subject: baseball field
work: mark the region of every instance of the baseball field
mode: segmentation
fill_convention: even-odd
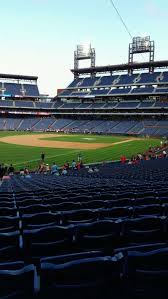
[[[84,163],[118,160],[123,154],[128,158],[138,153],[144,153],[151,146],[160,145],[160,139],[144,138],[137,138],[121,136],[111,136],[89,135],[69,135],[53,133],[41,133],[19,132],[14,132],[0,131],[0,163],[4,163],[8,165],[11,163],[15,166],[15,169],[19,169],[22,167],[27,167],[30,169],[36,169],[40,162],[40,157],[42,150],[46,156],[46,163],[50,163],[56,162],[61,167],[67,160],[70,163],[73,159],[77,160],[79,152],[82,156]]]

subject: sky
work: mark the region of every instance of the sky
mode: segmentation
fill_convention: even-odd
[[[132,41],[118,17],[111,4],[110,0],[7,0],[0,0],[0,73],[4,73],[30,75],[38,75],[40,92],[54,96],[57,92],[57,88],[65,88],[73,79],[73,75],[70,71],[73,66],[73,61],[74,51],[77,45],[82,43],[91,42],[92,46],[96,49],[96,65],[106,65],[118,63],[125,63],[128,59],[128,44]],[[156,60],[168,59],[168,40],[167,36],[168,20],[168,0],[114,0],[114,2],[127,25],[130,31],[132,36],[144,36],[149,35],[156,41]]]

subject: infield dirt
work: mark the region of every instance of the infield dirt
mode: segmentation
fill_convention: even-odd
[[[132,138],[117,142],[113,143],[87,143],[73,142],[46,140],[42,140],[42,138],[52,138],[53,134],[36,134],[34,135],[20,135],[4,137],[0,138],[0,141],[5,143],[12,144],[28,146],[41,147],[53,148],[74,149],[96,149],[103,148],[119,144],[131,142],[132,141],[136,139]],[[54,137],[57,137],[64,136],[66,135],[62,135],[58,134],[59,135],[54,135]]]

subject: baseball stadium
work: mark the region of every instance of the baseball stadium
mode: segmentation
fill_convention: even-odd
[[[73,66],[69,71],[72,79],[64,88],[59,88],[53,97],[40,93],[39,78],[33,75],[0,74],[0,299],[114,299],[166,299],[168,290],[168,163],[168,60],[156,60],[155,42],[151,36],[132,36],[128,48],[128,57],[124,63],[97,65],[96,50],[90,42],[75,46]],[[115,12],[129,34],[128,28],[114,1],[110,1]],[[138,55],[148,58],[138,62],[134,59]],[[84,62],[90,66],[80,66]]]
[[[40,96],[37,77],[0,74],[1,81],[0,85],[1,95],[0,141],[1,143],[0,152],[4,162],[9,164],[11,160],[11,153],[15,154],[11,162],[17,167],[28,167],[32,170],[37,168],[40,161],[40,153],[43,149],[46,154],[46,162],[51,163],[54,159],[60,167],[66,161],[76,160],[79,151],[83,157],[84,163],[90,163],[119,160],[123,154],[129,159],[139,153],[143,154],[151,147],[159,146],[161,142],[166,141],[168,134],[167,109],[168,108],[167,97],[168,88],[166,86],[168,78],[168,71],[166,73],[167,61],[154,61],[154,42],[148,37],[142,38],[136,37],[129,46],[129,60],[127,64],[103,66],[99,67],[95,65],[95,50],[89,45],[78,45],[74,55],[74,67],[72,71],[74,79],[67,88],[59,92],[57,96],[50,102]],[[140,52],[149,54],[149,62],[143,63],[134,63],[134,55]],[[91,68],[79,68],[79,61],[85,59],[91,60]]]

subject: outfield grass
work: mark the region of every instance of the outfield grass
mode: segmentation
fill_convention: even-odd
[[[7,164],[13,163],[16,169],[26,166],[30,169],[36,169],[40,161],[40,156],[42,151],[44,151],[46,155],[46,162],[50,164],[55,161],[59,166],[63,165],[66,160],[70,162],[74,159],[77,159],[78,153],[81,152],[84,162],[87,163],[116,160],[120,159],[121,155],[125,154],[127,158],[138,153],[143,153],[151,146],[161,145],[159,139],[137,139],[126,143],[115,145],[107,145],[107,147],[94,150],[87,150],[67,149],[46,148],[27,146],[8,144],[4,143],[0,141],[0,162]],[[58,140],[75,142],[87,142],[89,141],[82,138],[95,138],[93,142],[113,143],[128,139],[128,137],[104,136],[93,135],[93,137],[89,135],[76,135],[68,136],[64,135],[66,136],[55,138],[50,138],[50,140]],[[27,134],[33,134],[35,133],[15,132],[0,132],[0,138],[7,136]]]

